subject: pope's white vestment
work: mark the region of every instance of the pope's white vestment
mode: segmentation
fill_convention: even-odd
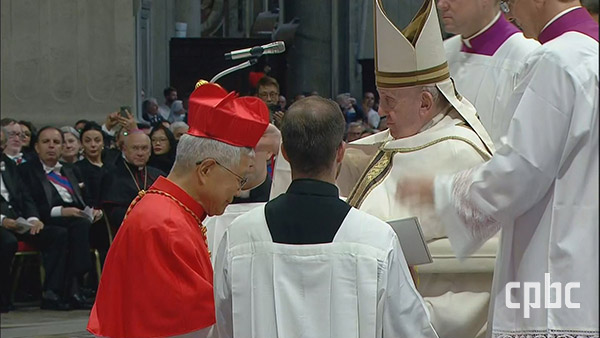
[[[598,69],[598,26],[581,7],[566,13],[561,13],[541,33],[539,39],[543,44],[529,57],[509,106],[515,112],[507,134],[507,143],[497,150],[492,160],[476,168],[453,175],[440,176],[435,179],[435,205],[445,224],[452,246],[459,256],[467,256],[501,228],[501,245],[495,271],[490,322],[494,337],[502,338],[523,337],[599,337],[599,288],[598,273],[599,243],[598,174],[599,170]]]
[[[437,337],[430,323],[426,308],[414,285],[396,235],[388,225],[369,215],[353,208],[347,215],[331,243],[302,245],[290,245],[273,242],[265,218],[264,207],[258,207],[236,219],[227,229],[217,252],[215,268],[215,298],[217,317],[217,329],[221,338],[234,337],[341,337]]]
[[[373,153],[372,148],[380,149],[366,166],[354,172],[362,172],[360,179],[349,173],[354,166],[359,167],[366,162],[357,154],[345,161],[337,185],[346,186],[345,180],[350,179],[355,186],[348,199],[350,204],[385,221],[417,216],[435,263],[419,267],[420,282],[418,289],[428,304],[432,317],[432,322],[441,337],[480,337],[485,335],[488,304],[498,239],[493,238],[473,257],[463,262],[458,261],[452,252],[442,222],[444,216],[438,217],[431,205],[416,202],[407,202],[397,185],[404,180],[415,176],[432,177],[440,173],[451,173],[483,163],[492,157],[481,138],[490,141],[487,134],[479,136],[453,108],[440,120],[438,116],[428,128],[410,137],[394,140],[387,131],[353,142],[350,146],[355,150],[364,150],[366,154]]]
[[[499,11],[497,16],[485,27],[471,38],[465,39],[459,35],[454,36],[444,41],[444,47],[451,75],[460,94],[464,96],[475,106],[482,123],[490,135],[497,148],[500,144],[500,138],[505,136],[512,116],[512,111],[506,110],[506,106],[515,86],[516,76],[523,66],[527,55],[540,45],[536,40],[525,38],[517,28],[503,18]]]

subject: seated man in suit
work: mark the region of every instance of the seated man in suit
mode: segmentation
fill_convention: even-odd
[[[58,161],[61,155],[63,140],[63,135],[59,129],[47,126],[40,130],[34,147],[40,161],[29,161],[19,166],[20,174],[38,209],[40,218],[47,228],[58,227],[65,229],[68,235],[67,246],[65,287],[63,293],[73,308],[83,308],[90,307],[80,290],[80,280],[84,274],[90,270],[92,265],[90,254],[89,231],[92,221],[101,217],[100,211],[95,210],[91,218],[84,212],[85,204],[81,191],[79,181],[72,166],[62,164]]]
[[[153,167],[147,166],[151,151],[151,142],[149,136],[140,130],[135,130],[128,133],[123,144],[123,156],[116,160],[114,164],[107,168],[102,180],[101,189],[101,205],[107,216],[110,224],[114,229],[118,229],[123,221],[126,212],[130,204],[140,191],[145,191],[152,185],[159,176],[167,176],[161,171]]]

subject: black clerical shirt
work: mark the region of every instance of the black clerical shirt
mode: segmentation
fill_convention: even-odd
[[[291,184],[286,193],[267,203],[265,207],[266,222],[274,242],[286,244],[315,244],[332,242],[338,230],[351,208],[347,203],[339,199],[339,191],[335,185],[322,181],[310,179],[296,179]]]
[[[268,174],[267,174],[264,182],[258,186],[252,189],[248,197],[234,197],[234,198],[231,204],[245,203],[249,203],[266,202],[269,200],[271,187],[272,185],[272,181]]]

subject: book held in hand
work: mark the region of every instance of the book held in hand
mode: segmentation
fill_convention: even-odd
[[[388,222],[397,235],[398,238],[405,257],[409,265],[420,265],[434,262],[433,261],[425,240],[423,236],[422,230],[417,217],[412,217],[403,219],[390,221]]]

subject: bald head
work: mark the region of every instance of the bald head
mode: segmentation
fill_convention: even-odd
[[[279,148],[281,140],[281,134],[279,130],[273,124],[269,124],[263,135],[258,142],[255,148],[255,152],[266,152],[272,155],[277,155]]]
[[[308,176],[317,176],[333,168],[337,152],[342,144],[345,130],[345,120],[339,106],[333,101],[317,96],[310,96],[294,103],[283,118],[281,129],[283,147],[286,153],[286,157],[290,163],[293,172]]]
[[[255,147],[255,161],[251,166],[247,176],[248,180],[247,184],[245,186],[244,190],[250,190],[263,183],[267,175],[267,162],[273,156],[278,154],[281,141],[281,135],[278,129],[273,124],[269,124],[267,128]]]
[[[123,152],[127,161],[128,162],[136,166],[141,167],[146,165],[149,159],[150,155],[150,148],[151,144],[149,136],[142,131],[138,130],[129,132],[124,141],[123,148]]]

